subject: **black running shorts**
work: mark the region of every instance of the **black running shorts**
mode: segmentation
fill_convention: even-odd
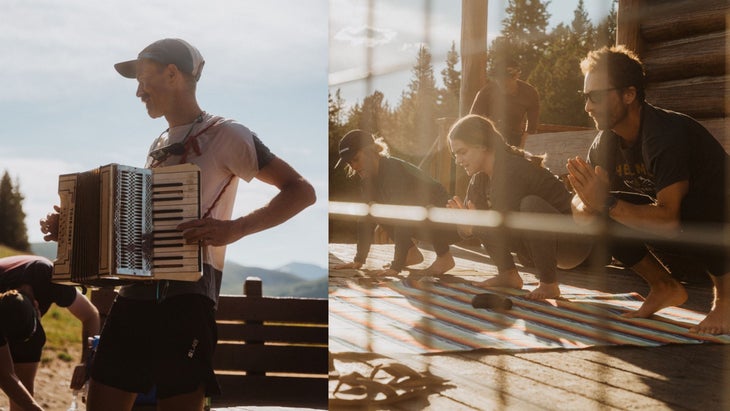
[[[217,332],[213,302],[205,296],[189,294],[171,297],[160,302],[147,300],[136,300],[118,296],[104,325],[98,347],[93,359],[91,376],[94,380],[106,385],[129,392],[148,393],[155,385],[158,398],[163,399],[195,391],[201,384],[205,385],[207,396],[217,395],[220,391],[214,373],[212,362],[214,349],[217,342]]]

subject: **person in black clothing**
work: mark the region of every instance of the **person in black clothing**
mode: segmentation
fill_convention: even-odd
[[[53,263],[46,258],[32,255],[18,255],[0,258],[0,292],[18,290],[29,297],[37,306],[39,313],[33,335],[27,339],[10,341],[8,344],[15,373],[27,390],[33,395],[35,377],[38,369],[46,336],[39,318],[47,313],[53,303],[68,310],[71,314],[82,322],[82,357],[79,364],[75,367],[71,385],[74,389],[80,389],[88,377],[86,373],[86,362],[89,356],[87,338],[98,334],[100,326],[99,313],[95,306],[74,286],[52,283]],[[11,410],[15,410],[17,406],[11,403]]]
[[[458,196],[449,201],[449,207],[457,209],[481,209],[490,208],[501,213],[520,212],[564,215],[572,224],[571,207],[571,195],[559,178],[542,166],[544,157],[534,156],[516,147],[507,144],[490,119],[474,114],[463,117],[453,125],[449,133],[449,143],[457,164],[463,167],[471,179],[467,195],[463,202]],[[577,237],[570,238],[553,234],[514,233],[505,235],[479,227],[460,226],[460,231],[464,237],[477,236],[497,267],[499,274],[478,284],[493,287],[497,286],[522,289],[523,283],[510,251],[522,251],[533,261],[540,280],[538,287],[526,295],[526,298],[539,300],[559,297],[560,291],[556,269],[571,269],[585,261],[591,250],[591,242]],[[490,178],[489,193],[483,192],[483,185],[475,184],[476,178],[484,174]]]
[[[606,213],[611,221],[634,229],[680,239],[687,225],[701,225],[706,229],[721,231],[727,222],[726,211],[729,193],[725,172],[729,156],[716,139],[702,126],[689,116],[655,107],[645,101],[645,77],[642,63],[635,54],[621,46],[592,51],[581,63],[584,79],[585,110],[593,119],[599,132],[589,150],[587,161],[577,157],[568,161],[569,179],[576,192],[574,207],[587,221]],[[683,304],[687,298],[686,290],[642,243],[612,245],[612,255],[644,278],[650,286],[650,292],[640,309],[625,316],[646,318],[663,308]],[[713,307],[704,320],[689,331],[716,334],[730,334],[730,266],[727,253],[683,243],[680,247],[683,254],[696,256],[698,264],[704,264],[711,276],[715,289]],[[628,192],[648,197],[650,201],[637,204],[617,192]],[[663,244],[649,244],[654,249],[662,248]]]
[[[349,176],[358,175],[361,179],[361,190],[363,202],[396,205],[445,207],[450,196],[442,185],[412,164],[397,158],[389,156],[387,146],[381,138],[376,140],[371,134],[357,129],[349,132],[342,138],[339,144],[340,159],[337,164],[346,163]],[[380,225],[394,241],[394,257],[389,267],[375,274],[382,275],[396,275],[406,266],[417,264],[423,261],[423,255],[414,243],[413,238],[431,242],[437,255],[436,259],[424,272],[429,275],[437,275],[442,274],[454,267],[455,263],[448,247],[460,239],[455,228],[442,228],[420,227],[409,225]],[[357,253],[353,262],[336,265],[334,269],[359,268],[364,264],[372,243],[375,224],[369,221],[359,221],[358,226]]]
[[[38,321],[38,312],[31,298],[16,290],[11,290],[0,293],[0,389],[10,398],[12,407],[19,407],[23,410],[38,410],[42,409],[33,397],[33,393],[21,380],[15,371],[11,351],[9,347],[9,343],[21,343],[33,337],[36,332]]]

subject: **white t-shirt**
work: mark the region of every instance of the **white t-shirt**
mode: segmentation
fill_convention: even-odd
[[[254,133],[243,125],[232,120],[204,113],[201,121],[174,127],[156,139],[151,146],[150,151],[182,141],[188,133],[188,141],[194,140],[200,149],[200,156],[191,148],[185,156],[172,155],[157,164],[148,156],[146,167],[172,166],[182,163],[194,163],[201,169],[201,216],[207,213],[210,218],[222,220],[231,220],[239,178],[249,183],[259,171]],[[204,277],[196,283],[173,281],[165,285],[165,297],[190,293],[207,295],[215,301],[216,293],[214,281],[207,272]],[[126,297],[145,299],[160,297],[159,285],[135,284],[121,288],[120,294]],[[226,247],[205,246],[203,252],[203,261],[219,271],[223,270]]]

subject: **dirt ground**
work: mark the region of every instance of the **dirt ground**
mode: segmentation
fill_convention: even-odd
[[[68,350],[75,361],[67,362],[60,359],[53,353],[44,352],[44,358],[50,358],[47,362],[41,363],[35,381],[35,397],[44,410],[49,411],[66,411],[71,403],[72,397],[72,391],[68,388],[74,368],[80,356],[80,348],[70,346]],[[0,392],[0,411],[9,411],[9,402],[7,396]],[[79,409],[84,410],[83,404],[79,403]]]

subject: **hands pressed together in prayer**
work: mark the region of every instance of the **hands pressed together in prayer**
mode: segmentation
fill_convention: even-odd
[[[604,205],[608,196],[609,186],[608,172],[599,166],[593,167],[581,158],[577,156],[568,160],[567,167],[569,173],[568,178],[575,192],[583,203],[586,211],[596,214],[601,213]]]

